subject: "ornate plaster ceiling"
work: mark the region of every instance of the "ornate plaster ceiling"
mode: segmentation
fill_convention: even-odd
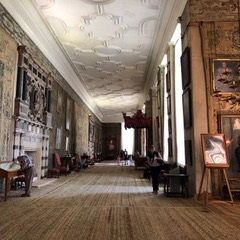
[[[28,21],[23,17],[17,18],[28,33],[34,37],[40,48],[65,78],[75,90],[79,91],[79,95],[85,95],[83,98],[102,122],[123,121],[122,112],[134,113],[137,109],[141,109],[155,80],[158,66],[167,48],[168,43],[183,9],[187,0],[31,0],[19,0],[19,8],[22,7],[27,15],[35,24],[30,30],[25,26]],[[65,68],[73,68],[69,71],[75,76],[70,78]],[[8,6],[16,4],[13,0],[6,0]],[[46,34],[45,39],[39,38],[38,34]],[[58,49],[51,48],[55,42]],[[56,54],[60,48],[61,54]]]

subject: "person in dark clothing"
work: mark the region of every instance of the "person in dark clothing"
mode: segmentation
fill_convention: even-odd
[[[149,150],[147,154],[148,160],[148,165],[149,163],[151,173],[152,181],[153,192],[154,194],[158,194],[159,186],[159,176],[161,168],[163,164],[163,160],[161,154],[157,151],[156,151],[154,146],[152,145],[151,145]]]
[[[124,151],[124,155],[125,165],[127,165],[128,159],[128,153],[126,149]]]

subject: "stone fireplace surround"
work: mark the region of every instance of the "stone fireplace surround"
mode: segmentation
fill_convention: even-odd
[[[18,117],[15,121],[14,144],[14,160],[17,160],[17,157],[20,155],[26,154],[32,157],[35,169],[34,180],[39,180],[46,177],[48,168],[49,141],[49,133],[50,129],[43,125],[39,123],[32,122],[25,119],[22,119]]]
[[[49,133],[52,127],[51,100],[52,83],[53,79],[48,69],[47,70],[35,56],[34,52],[25,46],[18,46],[18,65],[17,74],[16,95],[14,109],[14,137],[13,156],[13,160],[16,160],[19,155],[27,154],[33,159],[35,170],[35,180],[39,180],[47,175],[49,148]]]

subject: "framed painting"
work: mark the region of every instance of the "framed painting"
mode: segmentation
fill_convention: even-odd
[[[185,161],[187,165],[192,165],[192,145],[191,140],[185,140]]]
[[[231,168],[231,173],[229,169],[229,176],[234,177],[238,177],[239,173],[237,171],[239,170],[239,166],[238,161],[235,155],[235,151],[238,146],[239,146],[238,142],[238,138],[240,135],[240,114],[218,114],[218,132],[225,135],[227,150]]]
[[[71,101],[68,97],[67,99],[66,106],[66,130],[70,130],[71,120]]]
[[[192,123],[192,119],[191,102],[191,92],[189,88],[187,89],[183,92],[182,98],[183,104],[183,114],[184,124],[184,128],[186,129],[190,127],[191,127]]]
[[[220,91],[218,92],[224,93],[239,92],[240,90],[240,83],[239,85],[240,77],[240,59],[212,59],[212,88],[213,92]]]
[[[172,132],[172,121],[170,117],[168,120],[168,131],[170,135]]]
[[[63,104],[63,100],[61,92],[58,90],[57,99],[57,112],[61,113],[62,111]]]
[[[65,141],[65,151],[69,151],[69,137],[66,136]]]
[[[56,130],[56,149],[60,149],[61,145],[61,130],[62,129],[58,128]]]
[[[226,146],[225,135],[223,134],[201,134],[202,149],[203,153],[203,158],[205,166],[205,167],[212,168],[227,168],[229,167],[229,163],[227,151]]]
[[[168,95],[167,100],[167,112],[169,116],[171,113],[171,97],[172,96]]]
[[[172,157],[173,155],[172,142],[172,138],[168,138],[168,153],[169,157]]]
[[[182,88],[183,90],[189,85],[191,81],[190,66],[190,51],[189,47],[186,47],[184,50],[180,59],[181,61],[181,65],[182,81]]]
[[[169,69],[166,75],[166,89],[168,93],[171,91],[171,76],[170,71]]]

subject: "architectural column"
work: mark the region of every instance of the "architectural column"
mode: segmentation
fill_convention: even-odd
[[[49,145],[49,137],[45,136],[43,136],[42,141],[42,151],[41,168],[41,178],[45,178],[43,177],[47,176],[48,163],[48,159]]]

